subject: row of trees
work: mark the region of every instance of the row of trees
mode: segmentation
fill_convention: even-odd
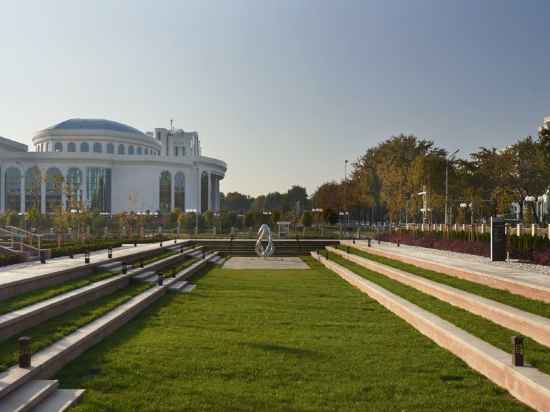
[[[395,136],[370,149],[353,164],[350,178],[340,182],[328,182],[320,186],[311,199],[314,207],[323,209],[325,214],[345,210],[350,211],[353,219],[375,222],[387,220],[394,221],[420,221],[423,217],[420,210],[423,206],[423,196],[418,194],[425,190],[430,211],[426,216],[432,222],[444,222],[445,210],[445,186],[446,170],[448,166],[448,206],[449,222],[463,223],[494,215],[503,215],[510,218],[515,217],[512,206],[516,204],[518,218],[528,223],[542,221],[534,201],[538,196],[547,192],[550,181],[550,132],[543,128],[536,137],[529,136],[519,140],[514,144],[501,149],[483,147],[471,154],[468,159],[451,157],[444,149],[437,147],[433,141],[418,138],[412,134]]]

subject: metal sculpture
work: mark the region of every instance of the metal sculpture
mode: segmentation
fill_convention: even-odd
[[[272,256],[275,250],[272,238],[272,233],[270,227],[266,224],[262,224],[258,230],[257,239],[255,247],[256,254],[261,257],[267,257]],[[267,235],[267,244],[265,248],[262,241]]]

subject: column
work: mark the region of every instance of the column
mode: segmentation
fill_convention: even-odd
[[[208,173],[208,190],[206,191],[208,194],[208,209],[212,210],[212,175],[209,171]]]
[[[202,198],[201,194],[202,178],[202,171],[197,166],[196,173],[197,173],[195,181],[196,187],[196,203],[195,201],[197,213],[201,213],[202,209]]]
[[[3,175],[4,177],[5,171],[0,165],[0,210],[1,212],[5,212],[5,179],[2,178]]]
[[[41,203],[41,211],[40,209],[41,214],[45,214],[46,212],[46,179],[45,181],[46,175],[46,171],[40,170],[41,175],[40,182]]]
[[[20,211],[21,213],[25,213],[26,211],[25,198],[25,193],[26,189],[25,184],[25,175],[23,172],[21,178],[20,197]]]
[[[220,180],[219,176],[216,176],[215,183],[215,208],[216,212],[219,212],[220,210]]]
[[[175,173],[171,173],[171,202],[170,209],[172,212],[175,208]]]

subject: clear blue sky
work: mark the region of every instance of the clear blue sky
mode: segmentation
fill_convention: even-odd
[[[442,147],[467,153],[482,145],[503,146],[522,136],[535,133],[544,115],[550,115],[550,2],[545,0],[375,0],[309,1],[296,0],[98,1],[3,1],[0,13],[0,135],[30,143],[34,132],[70,117],[101,117],[124,122],[143,130],[166,126],[173,117],[177,127],[200,132],[204,154],[225,159],[230,166],[221,190],[256,194],[275,190],[284,191],[292,184],[305,185],[310,193],[325,180],[342,178],[344,159],[356,160],[366,149],[389,136],[403,132],[433,139]]]

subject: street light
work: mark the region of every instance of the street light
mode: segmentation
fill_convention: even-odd
[[[445,186],[445,225],[449,224],[448,219],[448,172],[449,160],[453,162],[456,155],[459,151],[461,149],[456,149],[452,154],[447,156],[446,159],[446,165]]]

